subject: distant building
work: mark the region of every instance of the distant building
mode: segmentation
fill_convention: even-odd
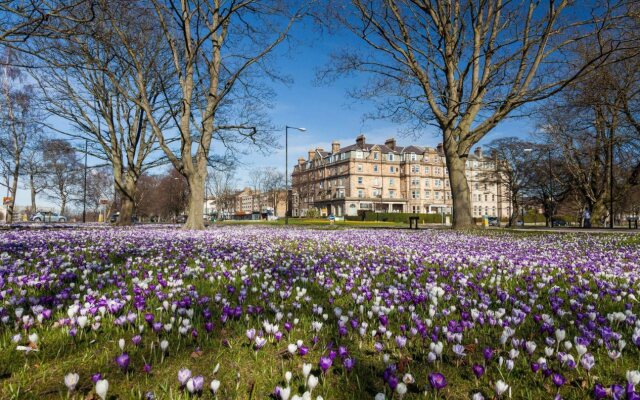
[[[245,189],[231,193],[223,198],[209,197],[205,202],[205,213],[212,214],[218,214],[225,218],[242,218],[257,213],[277,216],[278,217],[285,217],[285,204],[286,194],[284,190],[276,190],[265,192],[257,191],[245,186]]]
[[[291,208],[293,216],[304,216],[312,209],[319,211],[321,215],[356,216],[359,210],[383,212],[432,213],[451,212],[452,200],[445,158],[441,146],[434,148],[412,145],[404,147],[398,146],[395,139],[389,139],[383,144],[367,144],[364,135],[359,135],[354,144],[342,147],[339,142],[333,141],[330,152],[320,148],[309,151],[306,159],[300,157],[292,173],[292,189]],[[504,193],[504,185],[497,179],[491,179],[491,174],[496,174],[496,157],[485,157],[479,147],[468,159],[467,172],[471,194],[472,212],[474,217],[489,216],[507,217],[509,200]]]

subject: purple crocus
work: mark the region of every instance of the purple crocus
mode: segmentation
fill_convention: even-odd
[[[326,372],[331,366],[333,362],[333,361],[330,357],[324,356],[320,358],[319,365],[323,372]]]
[[[596,383],[594,387],[594,396],[596,400],[606,399],[607,395],[607,390],[601,384],[597,383]]]
[[[437,373],[432,373],[428,375],[428,378],[430,386],[437,391],[442,389],[447,386],[447,382],[445,377],[443,374],[439,373],[435,372]]]
[[[125,352],[123,352],[123,353],[116,357],[115,361],[118,366],[121,370],[126,371],[128,368],[130,363],[130,359],[129,355]]]
[[[91,379],[93,383],[96,383],[100,380],[102,380],[102,375],[101,373],[97,373],[92,375]]]
[[[483,366],[479,364],[474,364],[472,367],[473,374],[477,377],[475,378],[479,378],[484,374],[485,370]]]
[[[142,341],[142,337],[139,335],[135,335],[137,336],[132,337],[131,342],[136,346],[140,345],[141,341]]]
[[[560,374],[558,373],[554,373],[552,376],[552,380],[554,384],[558,387],[561,387],[566,381],[564,377]]]
[[[307,354],[309,350],[307,346],[306,346],[303,345],[298,347],[298,354],[301,356],[305,356]]]
[[[351,371],[355,365],[355,360],[352,358],[345,358],[343,362],[343,365],[346,370],[347,371]]]
[[[492,358],[494,353],[492,349],[489,347],[487,347],[483,349],[483,355],[485,360],[488,361]]]
[[[178,380],[180,384],[180,386],[184,386],[191,377],[192,374],[190,370],[185,368],[183,368],[178,371]]]

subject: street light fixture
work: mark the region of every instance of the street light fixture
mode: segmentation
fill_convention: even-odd
[[[288,225],[288,218],[289,214],[288,203],[289,198],[288,177],[288,129],[294,129],[302,132],[306,132],[306,128],[300,127],[293,127],[286,125],[285,128],[285,194],[286,192],[285,201],[285,225]]]

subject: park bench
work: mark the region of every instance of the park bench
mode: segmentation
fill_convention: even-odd
[[[418,229],[418,225],[419,217],[415,216],[411,216],[410,218],[409,216],[409,229]]]
[[[633,229],[638,229],[638,217],[627,217],[627,220],[629,225],[629,229]],[[632,224],[634,227],[632,228]]]

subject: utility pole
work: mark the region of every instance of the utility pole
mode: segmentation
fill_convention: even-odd
[[[609,152],[609,228],[612,229],[614,228],[614,218],[613,195],[613,189],[614,185],[613,174],[613,159],[614,155],[613,150],[614,150],[613,139],[613,129],[610,129]]]

